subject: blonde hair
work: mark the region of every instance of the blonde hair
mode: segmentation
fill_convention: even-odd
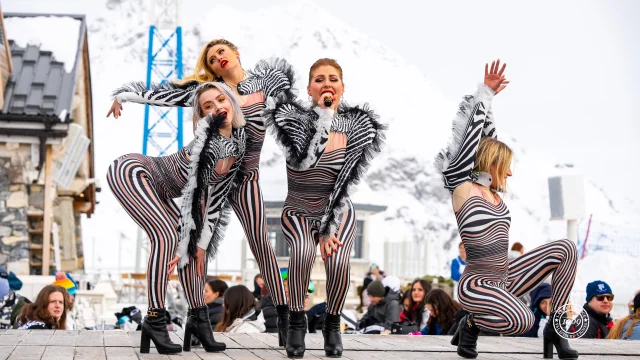
[[[199,101],[200,96],[207,91],[214,89],[219,90],[228,100],[231,104],[234,114],[234,116],[231,122],[233,128],[239,128],[245,126],[246,122],[240,106],[239,100],[228,85],[218,82],[206,82],[199,85],[194,92],[193,109],[193,126],[195,131],[199,120],[206,116],[203,110],[201,109]]]
[[[473,171],[490,173],[494,177],[497,184],[497,191],[506,192],[506,183],[505,181],[506,175],[510,168],[513,152],[507,145],[500,141],[490,137],[483,137],[480,142],[476,156],[476,165]],[[496,168],[495,173],[491,173],[491,167],[494,164]]]
[[[628,315],[617,322],[615,324],[605,339],[621,339],[623,334],[623,328],[626,323],[631,319],[626,335],[629,339],[632,335],[634,327],[640,320],[640,307],[632,314]]]
[[[215,74],[208,65],[207,56],[208,52],[213,46],[220,45],[225,45],[234,51],[238,51],[237,46],[225,39],[214,39],[204,46],[198,58],[192,74],[185,77],[181,80],[174,82],[179,85],[183,85],[189,82],[196,81],[200,83],[218,81],[222,78]]]

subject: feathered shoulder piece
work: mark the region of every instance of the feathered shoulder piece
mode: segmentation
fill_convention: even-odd
[[[343,213],[347,206],[349,195],[365,174],[373,158],[379,154],[384,143],[386,126],[379,121],[379,116],[369,109],[368,103],[361,107],[350,107],[346,105],[339,107],[331,127],[331,131],[346,133],[347,137],[347,145],[344,164],[338,176],[321,221],[320,234],[325,235],[330,233],[335,234],[338,230]]]
[[[239,83],[237,88],[240,95],[246,95],[260,91],[263,91],[265,98],[269,97],[282,96],[289,99],[295,99],[295,93],[293,89],[294,85],[295,75],[293,68],[286,60],[278,58],[273,58],[268,60],[260,60],[256,65],[254,69],[247,71],[248,75],[247,79]]]
[[[494,119],[491,110],[491,102],[495,92],[482,83],[475,94],[464,96],[452,124],[452,136],[446,148],[442,149],[436,156],[434,162],[435,167],[444,176],[445,187],[451,191],[463,182],[469,180],[475,164],[475,158],[479,143],[481,138],[487,136],[496,138],[497,136]]]
[[[219,134],[219,128],[225,117],[208,115],[199,121],[196,131],[196,139],[192,147],[188,180],[182,192],[182,198],[180,228],[180,237],[177,254],[181,257],[180,263],[181,267],[187,264],[190,257],[195,257],[198,244],[202,239],[204,229],[209,230],[205,235],[208,246],[207,251],[210,257],[214,256],[226,224],[221,224],[219,219],[223,218],[227,195],[237,176],[233,176],[244,156],[246,136],[244,128],[233,129],[233,138],[228,138]],[[214,187],[215,193],[209,193],[209,183],[218,161],[232,156],[236,159],[229,172],[230,176]],[[202,217],[202,198],[208,198],[207,207],[214,206],[214,210],[207,208],[206,212],[208,219]],[[206,219],[213,224],[205,224]],[[215,238],[215,243],[211,245],[211,241]]]

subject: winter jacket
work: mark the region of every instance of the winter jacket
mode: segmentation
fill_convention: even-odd
[[[233,333],[262,333],[266,331],[265,325],[265,321],[262,313],[260,310],[252,309],[245,315],[241,318],[235,319],[233,323],[226,329],[226,332]]]
[[[272,299],[270,295],[265,295],[260,298],[258,305],[258,309],[260,309],[263,315],[265,321],[266,333],[278,333],[278,328],[277,324],[278,320],[278,316],[276,308]]]
[[[453,260],[451,266],[451,279],[457,282],[459,281],[462,274],[466,266],[466,262],[462,260],[463,259],[459,256],[454,259]]]
[[[538,337],[538,332],[541,323],[541,319],[544,319],[548,316],[538,307],[541,301],[546,298],[551,298],[551,292],[552,288],[550,284],[546,283],[542,283],[536,288],[531,292],[531,296],[532,302],[530,307],[534,315],[534,323],[532,327],[526,332],[519,336],[524,337]]]
[[[587,332],[581,338],[588,339],[602,339],[606,338],[610,330],[613,326],[613,322],[611,317],[607,314],[602,314],[598,313],[589,306],[588,303],[584,303],[584,308],[587,313],[589,317],[589,326]],[[576,329],[572,327],[572,331],[576,331]]]
[[[224,315],[223,302],[223,297],[218,297],[212,302],[207,304],[209,317],[212,328],[214,328],[218,323],[222,321]]]
[[[410,313],[404,311],[400,311],[399,322],[404,323],[412,322],[418,324],[420,329],[427,325],[427,322],[430,315],[429,310],[425,307],[419,310],[419,304],[416,304]]]
[[[359,324],[359,328],[365,328],[369,326],[376,325],[382,326],[386,330],[390,330],[392,323],[396,322],[399,317],[399,294],[387,288],[387,292],[385,298],[376,305],[369,305],[367,313],[364,315]]]
[[[624,340],[640,340],[640,322],[636,322],[632,330],[632,333],[630,337],[627,337],[627,332],[632,321],[632,319],[629,319],[625,324],[623,327],[623,331],[621,339]]]

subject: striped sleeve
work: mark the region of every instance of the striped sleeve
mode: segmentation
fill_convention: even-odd
[[[238,91],[240,95],[246,95],[260,91],[264,93],[265,98],[280,96],[290,99],[294,99],[295,95],[293,91],[295,78],[294,71],[292,67],[286,60],[278,58],[274,58],[267,60],[260,60],[256,65],[254,69],[247,71],[248,75],[247,79],[238,84]]]
[[[159,84],[154,84],[148,87],[142,82],[132,82],[125,84],[114,91],[111,95],[121,104],[125,102],[129,102],[167,107],[188,107],[192,106],[192,100],[193,92],[199,83],[194,81],[183,85],[179,85],[171,83]]]
[[[435,168],[442,174],[445,188],[452,192],[456,187],[469,180],[475,166],[476,154],[481,138],[487,136],[496,137],[495,126],[490,112],[491,102],[495,92],[484,84],[479,86],[477,93],[472,96],[465,96],[459,107],[459,111],[453,121],[453,137],[448,146],[435,157]]]
[[[337,124],[340,132],[347,132],[347,144],[344,164],[337,177],[332,193],[331,193],[321,221],[319,232],[321,236],[336,234],[351,191],[360,181],[365,174],[373,158],[379,154],[384,143],[386,126],[379,122],[379,117],[365,104],[363,108],[355,107],[346,109],[342,115],[346,120]]]

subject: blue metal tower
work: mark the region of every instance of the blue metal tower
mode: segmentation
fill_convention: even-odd
[[[176,79],[181,79],[183,75],[182,54],[182,29],[177,20],[180,9],[181,1],[171,0],[156,0],[151,2],[150,10],[153,14],[149,31],[147,70],[147,88],[153,83],[164,83]],[[145,105],[145,113],[142,154],[153,156],[160,156],[175,152],[183,147],[183,109],[170,107],[156,107]]]
[[[181,79],[183,75],[182,54],[182,30],[180,23],[182,0],[147,0],[150,22],[148,44],[147,75],[146,81],[148,89],[152,83],[165,83],[175,79]],[[180,150],[183,146],[183,109],[179,107],[157,107],[145,105],[145,114],[143,134],[143,154],[153,156],[163,156]],[[146,234],[138,227],[135,267],[135,271],[139,273],[142,269],[141,258],[142,252],[149,253],[149,242],[145,240]]]

